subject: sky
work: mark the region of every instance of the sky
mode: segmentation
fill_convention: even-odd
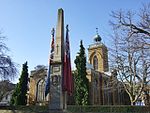
[[[17,66],[19,73],[21,72],[22,66],[23,63],[28,62],[29,70],[29,75],[31,70],[38,65],[48,65],[49,49],[50,51],[51,30],[53,27],[56,28],[57,22],[57,14],[59,8],[63,8],[64,12],[64,17],[65,25],[69,24],[69,28],[71,55],[72,69],[75,69],[74,60],[79,50],[80,40],[83,40],[83,43],[86,50],[87,58],[88,56],[87,49],[89,45],[93,43],[93,38],[96,33],[96,28],[98,28],[99,35],[101,36],[103,43],[107,46],[111,46],[111,39],[110,35],[113,33],[109,21],[113,18],[109,15],[111,15],[111,11],[116,11],[121,9],[126,11],[131,10],[136,11],[142,7],[142,4],[145,4],[149,2],[149,0],[0,0],[0,28],[1,36],[5,36],[6,38],[5,42],[10,50],[8,54],[9,54],[14,62],[19,65]]]

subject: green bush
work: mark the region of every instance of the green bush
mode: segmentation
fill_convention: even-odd
[[[0,110],[18,110],[32,112],[39,112],[37,113],[42,112],[48,112],[48,106],[23,106],[20,105],[16,106],[2,106],[1,105]]]
[[[78,113],[83,112],[87,113],[85,112],[91,113],[89,112],[95,113],[93,112],[102,113],[150,113],[150,107],[146,106],[91,106],[93,105],[85,106],[77,106],[73,105],[75,106],[68,106],[67,111],[70,113]],[[27,112],[30,112],[28,113],[33,112],[40,113],[40,112],[44,113],[48,113],[49,109],[48,111],[48,106],[1,106],[0,109],[5,110],[3,109],[8,110],[19,110]]]
[[[123,106],[125,105],[119,106],[105,106],[107,105],[103,106],[105,105],[101,106],[103,105],[99,106],[94,106],[90,105],[92,106],[68,106],[67,110],[70,112],[74,113],[74,112],[78,113],[79,112],[91,112],[106,113],[104,112],[111,113],[150,113],[150,107],[146,106]]]

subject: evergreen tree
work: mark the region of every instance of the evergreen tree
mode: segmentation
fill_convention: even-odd
[[[89,82],[87,78],[86,77],[87,73],[86,72],[86,61],[85,48],[83,46],[82,41],[81,39],[80,46],[80,53],[79,51],[78,56],[76,56],[75,62],[76,66],[76,70],[77,69],[74,74],[75,74],[74,78],[75,76],[75,103],[78,105],[85,105],[89,104]]]
[[[19,90],[18,86],[18,82],[16,86],[16,87],[12,95],[12,97],[10,103],[12,105],[18,105],[17,102],[17,96],[19,92],[18,88]]]
[[[27,63],[26,61],[23,65],[21,76],[19,80],[19,83],[18,83],[14,92],[12,96],[11,103],[11,104],[16,105],[26,105],[27,103],[27,97],[28,83],[28,68]]]

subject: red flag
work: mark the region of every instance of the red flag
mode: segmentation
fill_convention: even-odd
[[[70,55],[70,51],[69,40],[69,36],[68,31],[69,33],[68,26],[67,24],[66,29],[66,39],[65,48],[65,52],[64,56],[65,54],[64,59],[64,68],[63,83],[63,91],[67,91],[70,96],[72,93],[73,82],[71,81],[73,81],[72,78],[71,66]]]

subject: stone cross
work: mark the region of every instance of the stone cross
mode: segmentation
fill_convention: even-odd
[[[56,47],[57,49],[57,55],[58,53],[59,47],[58,43]]]

